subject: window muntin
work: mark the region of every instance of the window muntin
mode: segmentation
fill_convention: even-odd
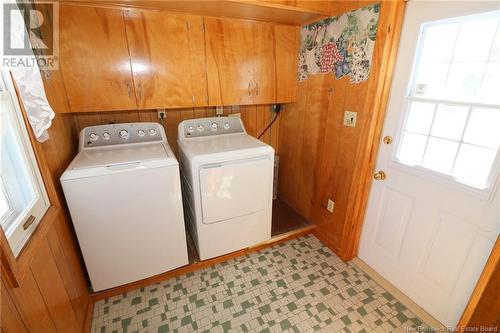
[[[482,190],[488,189],[498,169],[496,161],[500,144],[500,10],[496,12],[424,24],[420,41],[417,47],[417,56],[406,102],[406,115],[395,160],[406,165],[427,169],[450,177],[455,181]]]
[[[8,75],[2,75],[2,82],[0,93],[0,127],[1,131],[0,140],[1,151],[0,156],[0,222],[15,256],[19,254],[33,232],[49,206],[48,200],[40,173],[29,140],[19,107],[17,99],[11,88],[7,84]],[[31,217],[34,221],[29,226],[24,223]]]

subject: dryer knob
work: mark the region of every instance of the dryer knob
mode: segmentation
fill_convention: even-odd
[[[111,136],[110,133],[106,132],[105,131],[102,135],[103,139],[108,140],[109,140]]]
[[[89,139],[92,141],[97,141],[99,137],[96,133],[90,133],[89,135]]]
[[[194,130],[194,126],[190,125],[192,126],[189,126],[187,130],[189,132],[187,133],[192,133]]]
[[[224,128],[225,129],[229,129],[230,128],[230,124],[231,123],[227,122],[226,123],[225,122],[223,126]]]
[[[157,132],[156,129],[152,128],[150,130],[149,128],[149,132],[148,130],[150,136],[155,136]]]
[[[119,134],[122,139],[128,139],[129,135],[128,131],[124,129],[120,130]]]
[[[217,130],[218,128],[218,127],[217,123],[213,122],[210,126],[212,130]]]
[[[141,137],[145,136],[145,134],[146,134],[144,130],[141,129],[137,131],[138,136]]]
[[[197,130],[200,132],[204,131],[204,126],[201,124],[197,126]]]

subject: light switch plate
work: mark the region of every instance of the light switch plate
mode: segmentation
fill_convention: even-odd
[[[219,116],[224,114],[223,107],[224,106],[216,106],[216,115],[218,115]]]
[[[327,208],[328,211],[332,213],[333,213],[334,205],[334,201],[333,201],[330,199],[328,199]]]
[[[345,111],[344,114],[344,120],[343,124],[346,126],[353,127],[355,127],[356,124],[357,112],[349,111]]]

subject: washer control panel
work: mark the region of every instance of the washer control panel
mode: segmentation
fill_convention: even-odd
[[[161,142],[166,140],[163,128],[159,123],[122,123],[120,124],[114,124],[94,126],[87,127],[82,130],[80,134],[80,147],[83,148],[99,147],[111,145],[150,142]]]
[[[205,118],[191,119],[183,121],[179,124],[178,133],[179,131],[179,139],[183,140],[191,138],[211,136],[240,133],[246,133],[241,119],[237,117],[213,117],[211,118]]]

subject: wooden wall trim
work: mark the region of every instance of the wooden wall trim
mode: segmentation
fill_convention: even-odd
[[[354,173],[350,191],[351,196],[348,204],[343,233],[340,255],[344,260],[350,260],[357,255],[360,237],[373,176],[373,171],[376,161],[390,90],[404,16],[406,1],[399,0],[385,3],[388,8],[387,19],[380,18],[382,25],[377,33],[386,36],[384,45],[375,45],[381,51],[374,53],[379,55],[373,63],[370,75],[377,76],[371,78],[366,97],[364,109],[367,114],[372,114],[362,129],[362,135],[359,142],[354,165],[359,166],[359,171]]]
[[[485,266],[479,279],[466,306],[462,315],[458,322],[456,327],[458,332],[462,332],[464,327],[469,327],[471,319],[481,299],[484,295],[484,293],[488,284],[493,277],[493,274],[495,270],[500,263],[500,235],[497,239],[495,244]]]

